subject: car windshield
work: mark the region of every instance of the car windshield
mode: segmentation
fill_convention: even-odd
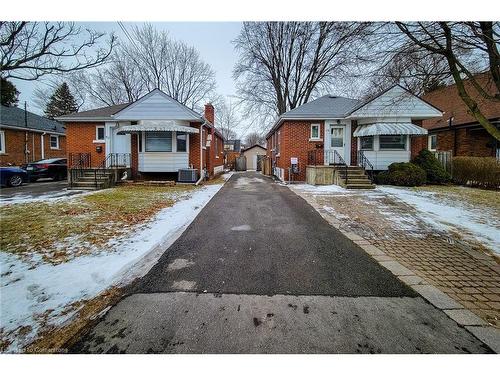
[[[64,159],[57,158],[54,158],[50,159],[44,159],[36,162],[33,164],[49,164],[57,162]]]

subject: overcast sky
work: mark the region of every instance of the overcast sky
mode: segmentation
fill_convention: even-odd
[[[237,59],[237,54],[231,42],[236,38],[241,28],[242,24],[238,22],[170,22],[166,23],[152,23],[156,28],[169,31],[170,35],[175,39],[179,39],[194,47],[200,52],[202,59],[210,65],[216,72],[217,93],[226,96],[230,96],[235,95],[236,90],[232,75],[232,71]],[[33,103],[33,92],[34,88],[41,86],[41,82],[31,81],[25,81],[13,80],[20,93],[19,100],[19,107],[23,107],[26,100],[28,106],[28,110],[40,114],[43,112]],[[115,32],[119,39],[127,43],[127,39],[117,22],[91,22],[89,23],[79,23],[79,25],[89,28],[108,33]],[[124,24],[131,32],[131,27],[135,23],[125,22]]]

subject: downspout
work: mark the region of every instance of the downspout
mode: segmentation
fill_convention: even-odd
[[[204,178],[203,165],[203,129],[204,125],[208,122],[205,121],[200,127],[200,176],[199,180],[195,183],[196,186],[199,185]]]
[[[46,132],[45,132],[41,134],[41,159],[45,159],[44,144],[44,137],[46,134]]]

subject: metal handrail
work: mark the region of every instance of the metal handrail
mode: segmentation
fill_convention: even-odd
[[[119,167],[127,167],[130,163],[130,159],[131,155],[128,153],[110,153],[101,163],[98,168],[94,169],[94,181],[96,189],[98,188],[98,182],[102,176],[106,175],[107,170],[112,169]]]
[[[68,166],[70,179],[69,184],[71,189],[73,186],[74,180],[79,177],[83,176],[84,170],[90,168],[91,164],[91,153],[69,153],[68,158]]]
[[[363,150],[359,150],[358,153],[358,165],[362,167],[368,172],[367,167],[368,165],[370,168],[370,170],[368,174],[371,182],[373,183],[373,172],[374,168],[372,163],[370,161],[365,155]]]
[[[347,186],[348,182],[348,166],[341,155],[335,150],[333,150],[334,154],[334,165],[339,165],[343,167],[345,172],[345,183]],[[338,163],[337,164],[336,159],[338,159]]]

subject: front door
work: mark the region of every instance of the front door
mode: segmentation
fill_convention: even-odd
[[[333,154],[335,150],[341,157],[345,159],[344,155],[345,135],[345,126],[333,126],[333,124],[330,128],[330,145],[329,143],[330,154]],[[329,158],[332,159],[329,163],[333,163],[333,155]],[[338,163],[338,160],[334,161]]]
[[[112,153],[117,154],[116,157],[115,163],[122,164],[125,166],[130,167],[130,156],[126,156],[131,154],[131,134],[117,134],[120,129],[116,127],[112,127],[111,130],[112,133],[111,146],[108,150]]]

